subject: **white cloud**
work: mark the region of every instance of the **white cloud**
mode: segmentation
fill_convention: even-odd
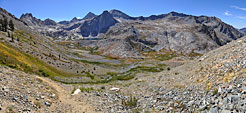
[[[237,18],[241,19],[245,19],[246,21],[246,16],[238,16]]]
[[[77,19],[81,19],[81,17],[76,17]]]
[[[229,16],[233,15],[232,14],[228,12],[230,11],[226,11],[225,10],[224,15]]]
[[[238,9],[239,10],[246,11],[246,8],[244,8],[237,6],[231,6],[231,8]]]

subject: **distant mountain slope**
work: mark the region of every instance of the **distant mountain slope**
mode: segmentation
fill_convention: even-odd
[[[246,34],[246,28],[243,28],[239,30],[245,34]]]
[[[118,57],[127,57],[131,56],[139,57],[139,53],[143,52],[154,51],[159,51],[174,52],[178,54],[190,55],[194,54],[203,54],[220,46],[224,45],[229,42],[237,39],[243,36],[243,34],[233,27],[223,22],[219,19],[215,17],[197,16],[186,15],[181,13],[171,12],[171,13],[155,17],[153,16],[147,18],[143,21],[138,20],[129,22],[123,22],[112,27],[108,31],[105,35],[108,38],[107,41],[102,40],[98,42],[99,49],[97,50],[107,55]],[[114,43],[106,45],[111,41],[108,40],[116,41],[116,38],[118,47],[122,46],[131,45],[126,47],[129,48],[124,50],[113,47]],[[138,52],[131,52],[136,50]],[[126,55],[122,55],[123,52]],[[107,44],[102,44],[102,42],[105,43]]]

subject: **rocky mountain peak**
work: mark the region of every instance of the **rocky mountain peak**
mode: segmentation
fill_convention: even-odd
[[[80,20],[76,17],[75,17],[69,22],[73,23],[78,21]]]
[[[96,17],[98,15],[93,14],[95,13],[89,12],[83,19],[83,20],[88,19],[90,19]]]
[[[32,13],[24,13],[26,14],[22,14],[20,18],[22,20],[28,20],[26,19],[33,20],[39,20],[33,16]]]
[[[27,24],[29,26],[33,26],[31,27],[36,26],[41,26],[43,23],[43,21],[39,19],[38,19],[35,17],[30,13],[25,13],[27,14],[22,14],[20,18],[20,20],[21,20]]]
[[[114,9],[108,12],[113,15],[113,17],[126,19],[130,19],[133,18],[119,10]]]
[[[106,33],[109,28],[117,23],[118,21],[113,18],[112,13],[111,15],[108,11],[104,11],[102,14],[90,20],[85,21],[81,27],[80,28],[80,33],[81,33],[83,37],[87,37],[91,35],[92,36],[96,36],[100,33]]]
[[[20,18],[33,17],[32,13],[24,13],[26,14],[22,14]]]
[[[45,19],[43,22],[44,25],[57,25],[57,23],[55,21],[48,18],[49,19]]]
[[[190,16],[182,13],[180,13],[173,11],[167,14],[171,16],[176,16],[181,17]]]

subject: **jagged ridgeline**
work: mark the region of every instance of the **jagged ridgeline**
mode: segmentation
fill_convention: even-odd
[[[97,38],[98,40],[91,43],[85,43],[85,41],[79,41],[80,46],[89,46],[99,48],[95,51],[103,55],[119,58],[145,58],[143,53],[147,54],[154,51],[174,52],[176,54],[190,56],[197,54],[202,54],[219,47],[233,40],[235,40],[243,36],[244,34],[232,26],[225,23],[218,18],[214,17],[200,16],[194,16],[181,13],[173,12],[166,14],[156,15],[152,15],[148,17],[132,17],[118,10],[112,10],[110,11],[104,11],[101,15],[96,15],[90,12],[82,19],[73,18],[71,21],[63,21],[56,23],[49,19],[43,21],[34,17],[32,14],[28,13],[21,16],[21,20],[33,29],[36,29],[40,32],[57,40],[69,40],[92,39]]]

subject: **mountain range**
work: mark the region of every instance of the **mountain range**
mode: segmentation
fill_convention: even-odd
[[[229,42],[237,39],[243,36],[243,33],[232,26],[225,23],[218,18],[214,17],[200,16],[194,16],[181,13],[173,12],[166,14],[156,15],[152,15],[148,17],[132,17],[116,9],[109,11],[104,11],[101,15],[96,15],[90,12],[82,19],[73,18],[71,21],[62,21],[57,23],[53,20],[47,19],[43,21],[34,17],[29,13],[22,15],[20,19],[30,27],[33,29],[37,29],[42,34],[52,37],[57,40],[66,40],[70,39],[74,40],[85,39],[89,37],[94,37],[102,39],[85,46],[98,47],[97,52],[114,57],[127,58],[125,57],[143,58],[142,52],[155,51],[171,51],[180,54],[188,55],[193,53],[202,54],[220,46],[224,45]],[[84,45],[83,41],[79,41],[82,47]]]

